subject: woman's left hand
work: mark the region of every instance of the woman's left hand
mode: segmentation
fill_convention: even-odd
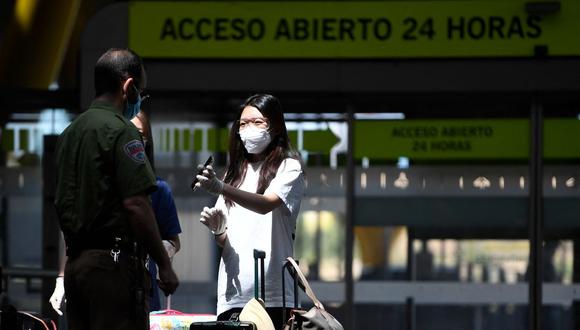
[[[221,209],[215,207],[211,208],[205,207],[201,213],[200,222],[209,228],[212,233],[216,236],[222,235],[227,229],[227,219],[224,213]]]

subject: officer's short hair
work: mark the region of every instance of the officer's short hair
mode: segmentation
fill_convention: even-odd
[[[141,59],[136,53],[129,49],[111,48],[99,58],[95,66],[94,73],[96,98],[106,93],[115,93],[118,89],[122,82],[129,78],[133,78],[137,87],[140,86],[143,76],[143,63]]]

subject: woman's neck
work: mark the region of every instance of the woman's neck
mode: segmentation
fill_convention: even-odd
[[[266,157],[267,156],[263,153],[259,153],[261,154],[248,154],[248,158],[249,162],[253,163],[263,161]]]

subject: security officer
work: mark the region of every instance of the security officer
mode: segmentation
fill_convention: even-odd
[[[144,264],[147,253],[158,263],[160,287],[167,295],[173,293],[179,283],[161,241],[148,195],[156,189],[156,179],[145,155],[143,143],[138,131],[130,121],[139,111],[142,91],[146,83],[145,71],[141,60],[137,54],[127,49],[110,49],[100,57],[95,66],[95,81],[96,97],[88,110],[82,114],[63,132],[58,141],[56,150],[57,176],[56,207],[67,248],[64,284],[67,298],[67,319],[69,329],[149,329],[148,316],[148,294],[150,284]]]

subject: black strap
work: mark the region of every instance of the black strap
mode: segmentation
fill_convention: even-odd
[[[287,268],[289,273],[294,280],[293,284],[294,288],[294,309],[298,308],[298,289],[299,281],[297,280],[295,272],[290,262],[286,261],[282,268],[282,304],[283,302],[282,310],[282,314],[283,328],[285,325],[287,320],[286,311],[285,283],[285,271]],[[297,264],[299,264],[299,260],[295,260]]]

